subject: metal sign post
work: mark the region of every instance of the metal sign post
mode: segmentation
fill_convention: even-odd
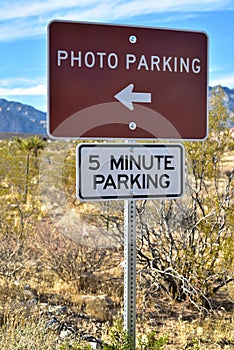
[[[124,263],[125,261],[124,268],[124,327],[127,331],[133,342],[133,349],[135,349],[136,344],[136,205],[135,201],[131,200],[125,200],[124,203],[125,204],[124,211]]]

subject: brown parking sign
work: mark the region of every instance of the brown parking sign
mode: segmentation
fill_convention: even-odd
[[[126,26],[58,21],[52,21],[48,27],[48,83],[49,87],[48,134],[56,138],[111,139],[168,139],[201,140],[207,136],[207,37],[205,33],[197,32]]]

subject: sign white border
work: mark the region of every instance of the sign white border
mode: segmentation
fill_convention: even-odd
[[[181,144],[126,144],[106,144],[85,143],[77,145],[76,156],[76,190],[77,198],[82,201],[124,200],[129,199],[129,200],[146,199],[178,198],[183,196],[184,192],[185,172],[185,156],[184,146]],[[96,176],[103,177],[105,176],[99,174],[107,173],[106,166],[110,164],[110,155],[113,154],[115,155],[114,150],[116,150],[118,158],[122,152],[124,156],[130,152],[132,155],[137,148],[137,151],[145,150],[142,154],[149,153],[153,155],[155,154],[155,150],[159,150],[159,154],[168,156],[177,154],[174,161],[175,169],[170,171],[172,175],[177,177],[173,181],[176,189],[172,190],[165,188],[153,192],[146,189],[137,190],[127,189],[121,190],[115,189],[115,192],[106,190],[102,190],[91,188],[94,182],[90,180]],[[136,177],[136,170],[116,169],[110,169],[111,175],[115,178],[120,174],[131,174]],[[161,174],[166,170],[151,169],[148,174],[151,172]],[[141,169],[141,175],[148,172],[144,169]]]

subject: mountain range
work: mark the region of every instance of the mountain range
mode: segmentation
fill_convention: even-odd
[[[22,134],[26,133],[35,134],[39,134],[46,135],[46,113],[38,110],[31,106],[12,101],[8,101],[4,99],[0,99],[0,133],[11,133]]]
[[[31,106],[12,101],[8,101],[4,99],[0,99],[0,134],[6,133],[23,134],[25,133],[34,134],[46,135],[46,113],[38,110]],[[230,113],[233,113],[234,109],[234,89],[230,89],[226,87],[223,87],[224,95],[224,104]],[[230,128],[234,127],[234,122],[230,121],[228,125]],[[209,92],[213,89],[210,87]]]

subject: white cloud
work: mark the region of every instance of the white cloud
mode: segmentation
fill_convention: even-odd
[[[80,0],[37,0],[33,2],[13,0],[11,2],[11,6],[9,6],[9,0],[1,0],[0,5],[0,41],[5,41],[30,37],[41,36],[46,36],[46,29],[48,24],[52,19],[65,18],[73,15],[74,20],[79,18],[79,14],[75,18],[74,14],[76,10],[79,13],[84,11],[88,15],[88,11],[99,6],[99,2],[96,0],[83,0],[81,3]],[[100,0],[102,5],[109,2],[106,0]]]
[[[62,11],[67,8],[77,7],[77,6],[81,7],[93,5],[98,2],[95,0],[83,0],[82,2],[75,0],[39,0],[29,3],[28,0],[21,1],[15,0],[11,0],[11,6],[9,6],[9,1],[3,1],[0,6],[1,20],[6,20],[19,18],[24,17],[39,16],[46,13],[57,11]]]
[[[0,96],[14,96],[39,95],[46,95],[47,93],[47,89],[43,79],[37,79],[33,80],[17,77],[13,77],[15,78],[7,78],[0,80]]]
[[[1,0],[0,7],[0,40],[3,41],[25,37],[30,37],[39,35],[44,36],[46,33],[46,27],[49,21],[53,19],[61,19],[87,21],[92,21],[109,22],[115,20],[120,20],[131,19],[132,17],[150,14],[164,14],[174,13],[178,14],[182,12],[188,15],[194,12],[213,11],[224,9],[234,9],[234,3],[230,0],[168,0],[160,1],[150,0],[146,1],[140,0],[65,0],[34,0],[32,3],[27,0],[12,0],[9,7],[9,0]]]
[[[160,2],[153,0],[144,1],[140,0],[127,0],[123,1],[119,0],[82,0],[84,1],[76,0],[35,0],[29,3],[28,0],[11,0],[11,6],[9,6],[9,1],[1,0],[0,9],[1,20],[15,19],[20,17],[39,16],[43,14],[53,13],[56,12],[61,14],[66,10],[70,9],[79,11],[85,8],[92,11],[92,7],[98,9],[99,7],[104,8],[102,7],[112,8],[114,16],[119,15],[127,16],[130,13],[135,13],[142,14],[142,11],[149,13],[165,11],[171,12],[172,11],[201,11],[214,10],[227,7],[232,5],[232,1],[228,0],[165,0]],[[102,16],[106,16],[104,12]]]
[[[3,96],[9,96],[34,95],[45,95],[47,92],[46,87],[43,85],[38,85],[34,86],[25,88],[24,87],[12,88],[0,88],[0,95]]]
[[[214,0],[189,0],[191,1],[183,0],[167,0],[161,1],[150,0],[146,1],[138,0],[132,0],[134,1],[129,1],[117,6],[117,16],[125,17],[131,15],[129,16],[134,16],[144,14],[156,13],[165,12],[191,12],[195,11],[197,12],[220,9],[220,7],[224,5],[226,1]]]
[[[209,82],[210,87],[211,86],[215,86],[220,85],[224,87],[234,88],[234,74],[230,74],[232,75],[226,75],[219,77],[211,78]]]
[[[80,6],[75,7],[70,10],[68,8],[64,11],[60,12],[61,19],[95,21],[107,22],[115,20],[128,19],[135,16],[140,16],[150,14],[166,14],[173,13],[175,14],[188,13],[219,10],[227,7],[229,1],[221,0],[190,0],[189,2],[186,0],[165,0],[160,2],[154,0],[142,1],[144,0],[115,1],[111,0],[107,1],[93,1],[92,7]]]

